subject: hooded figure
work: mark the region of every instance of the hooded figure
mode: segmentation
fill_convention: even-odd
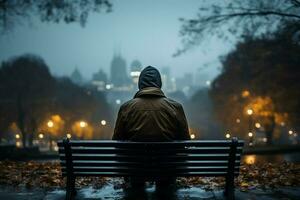
[[[148,87],[152,87],[161,88],[162,86],[161,77],[159,71],[155,68],[151,66],[148,66],[142,71],[139,77],[138,87],[140,91],[141,90],[144,88]]]
[[[114,131],[113,140],[145,141],[146,142],[166,141],[179,140],[188,140],[190,137],[188,131],[188,127],[183,108],[179,103],[166,97],[161,89],[162,85],[161,77],[159,72],[155,67],[148,66],[141,72],[138,84],[139,90],[135,95],[133,99],[123,104],[120,108]]]
[[[135,95],[133,99],[123,104],[120,108],[114,131],[113,140],[124,140],[135,141],[154,142],[161,141],[184,140],[189,140],[189,137],[187,121],[182,106],[177,102],[167,98],[161,90],[162,83],[159,71],[155,67],[148,66],[141,72],[138,84],[139,90]],[[174,187],[176,178],[172,177],[170,178],[158,178],[155,180],[156,184],[156,191],[159,194],[170,194]],[[144,191],[145,181],[143,178],[132,177],[124,180],[128,181],[135,193],[138,191]]]

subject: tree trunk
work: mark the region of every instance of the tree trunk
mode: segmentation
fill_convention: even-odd
[[[267,145],[273,145],[273,131],[275,130],[266,130],[265,133],[267,140]]]
[[[22,135],[22,139],[23,147],[24,148],[26,147],[27,135],[25,128],[25,112],[23,108],[22,101],[20,95],[19,95],[17,99],[17,106],[18,116],[18,120],[17,124],[20,130]]]
[[[29,133],[28,142],[29,146],[32,147],[33,145],[33,141],[35,133],[37,129],[37,124],[35,119],[33,118],[31,118],[30,122],[31,128],[31,132]]]
[[[275,116],[271,115],[273,116],[269,117],[267,125],[265,125],[265,133],[267,140],[267,145],[273,145],[273,135],[276,123],[275,122]]]

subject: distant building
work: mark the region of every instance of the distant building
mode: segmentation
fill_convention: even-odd
[[[81,75],[80,71],[76,68],[75,68],[70,77],[73,83],[74,82],[75,84],[82,85],[83,81],[82,75]]]
[[[97,90],[100,91],[104,91],[106,89],[107,85],[107,75],[101,68],[98,72],[93,74],[92,81],[92,85],[96,86]]]
[[[132,80],[132,82],[136,85],[137,85],[139,77],[141,72],[142,66],[141,62],[138,60],[134,60],[131,64],[130,72],[130,76]]]
[[[111,76],[110,80],[114,87],[121,87],[126,86],[130,83],[130,79],[128,77],[126,67],[126,62],[124,58],[123,58],[119,55],[114,55],[114,56],[111,63]]]
[[[171,74],[170,69],[169,67],[163,67],[161,71],[162,87],[163,90],[168,93],[173,92],[176,90],[176,86],[174,78],[171,78]]]

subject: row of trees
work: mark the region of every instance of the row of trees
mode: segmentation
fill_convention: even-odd
[[[273,34],[266,34],[256,38],[250,37],[244,38],[244,41],[238,43],[235,49],[222,59],[222,73],[214,80],[211,90],[211,95],[213,100],[217,118],[224,124],[227,129],[243,137],[249,131],[249,127],[248,121],[251,114],[254,121],[260,123],[264,129],[268,143],[272,144],[275,129],[277,125],[286,126],[295,129],[299,128],[300,118],[300,104],[299,100],[300,96],[300,84],[299,80],[300,74],[300,70],[299,66],[300,60],[300,45],[294,40],[292,36],[299,27],[299,23],[290,23]],[[246,113],[250,109],[254,112]],[[246,123],[236,124],[241,121]]]
[[[87,121],[92,125],[99,126],[101,119],[105,119],[107,122],[111,121],[111,115],[109,106],[103,94],[92,90],[83,88],[73,83],[67,78],[55,78],[50,73],[47,64],[40,57],[33,55],[24,55],[7,60],[1,64],[0,73],[0,133],[5,133],[14,122],[22,135],[23,145],[32,145],[33,138],[37,135],[40,130],[44,130],[46,122],[56,116],[61,117],[63,124],[60,129],[56,131],[56,134],[64,135],[67,133],[72,133],[72,127],[75,122],[81,120]],[[100,129],[95,129],[94,134],[99,134]]]
[[[268,143],[272,144],[274,135],[277,125],[300,130],[298,125],[300,120],[299,111],[299,83],[300,71],[299,66],[300,60],[300,0],[276,0],[272,1],[264,0],[233,0],[229,2],[220,1],[208,2],[201,4],[196,16],[190,19],[182,19],[181,33],[183,46],[173,55],[177,56],[198,45],[207,38],[215,35],[222,39],[237,42],[235,49],[221,59],[222,63],[222,71],[212,84],[210,95],[213,101],[215,116],[229,132],[244,138],[252,129],[255,121],[258,128],[263,127]],[[201,95],[204,91],[198,91],[191,100],[194,108],[202,108],[201,103],[206,102]]]

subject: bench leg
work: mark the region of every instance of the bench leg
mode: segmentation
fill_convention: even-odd
[[[66,190],[66,200],[70,200],[74,199],[75,194],[76,196],[75,183],[75,178],[73,177],[67,177]]]
[[[227,177],[226,178],[226,182],[224,194],[226,198],[226,199],[230,200],[234,200],[235,197],[234,192],[235,188],[234,187],[234,176],[229,176]]]

